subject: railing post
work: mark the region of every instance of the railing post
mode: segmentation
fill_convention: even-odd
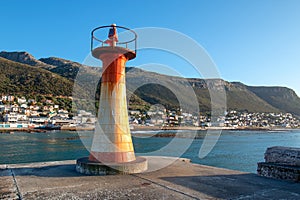
[[[93,36],[93,32],[91,35],[91,52],[93,49],[93,39],[94,41]]]

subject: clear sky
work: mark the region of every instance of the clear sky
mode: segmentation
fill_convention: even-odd
[[[34,0],[23,1],[19,0],[0,0],[0,17],[1,21],[0,38],[0,50],[11,51],[27,51],[37,58],[55,56],[75,61],[82,62],[89,52],[90,46],[90,33],[93,28],[103,25],[108,25],[112,23],[132,28],[153,27],[162,27],[176,30],[192,38],[205,48],[216,64],[222,78],[229,81],[240,81],[248,85],[285,86],[292,88],[300,95],[300,0],[184,0],[129,0],[102,1],[98,0],[92,1],[87,0],[77,1],[50,0],[46,1]],[[164,63],[164,55],[160,55],[159,58],[163,64],[178,66],[181,62]],[[188,71],[181,67],[182,73],[187,77],[199,76]],[[141,59],[146,63],[151,60]],[[133,65],[136,63],[132,62],[127,65]]]

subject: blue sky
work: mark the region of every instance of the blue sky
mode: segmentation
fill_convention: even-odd
[[[217,66],[221,77],[229,81],[240,81],[248,85],[286,86],[292,88],[300,95],[300,0],[196,0],[178,1],[174,0],[156,1],[139,0],[123,1],[118,0],[114,1],[70,1],[54,0],[44,1],[34,0],[22,1],[12,0],[8,1],[0,0],[0,17],[1,21],[0,42],[0,50],[11,51],[27,51],[37,58],[54,56],[76,61],[81,63],[89,53],[90,45],[90,33],[92,29],[98,26],[114,23],[131,28],[154,27],[161,27],[176,30],[192,38],[205,48]],[[199,75],[190,70],[186,70],[184,61],[180,61],[163,54],[154,56],[145,54],[139,54],[138,60],[129,62],[128,66],[152,62],[160,63],[172,66],[180,71],[185,77],[198,77]]]

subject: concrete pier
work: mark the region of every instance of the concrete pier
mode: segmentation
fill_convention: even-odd
[[[173,199],[279,199],[300,199],[300,183],[282,181],[263,177],[254,174],[224,169],[189,163],[187,159],[179,159],[167,167],[156,171],[137,174],[125,175],[91,176],[80,174],[75,171],[76,160],[25,164],[3,165],[0,166],[0,199],[97,199]],[[176,158],[164,157],[147,157],[148,162],[150,167],[154,168],[174,160]]]
[[[266,150],[265,155],[265,162],[262,162],[258,163],[258,166],[257,171],[259,175],[272,178],[291,181],[300,182],[300,148],[285,147],[279,146],[273,146],[275,147],[270,147]]]

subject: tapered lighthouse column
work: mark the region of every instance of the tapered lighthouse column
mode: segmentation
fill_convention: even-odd
[[[93,54],[103,61],[103,70],[101,84],[101,91],[99,109],[98,116],[99,114],[99,125],[96,129],[89,159],[91,161],[99,161],[104,163],[121,162],[129,162],[135,160],[135,156],[130,131],[128,120],[128,116],[126,96],[125,73],[125,65],[129,57],[122,53],[125,49],[117,47],[110,47],[104,48],[94,50]]]
[[[126,96],[125,69],[126,61],[136,58],[136,33],[127,28],[114,25],[99,27],[92,31],[92,56],[101,60],[103,64],[102,72],[101,87],[100,101],[98,113],[98,122],[96,126],[91,149],[89,157],[81,158],[77,160],[76,169],[79,173],[99,175],[122,173],[139,173],[147,169],[147,160],[142,157],[136,157],[134,151],[129,125],[128,116]],[[134,38],[126,42],[118,42],[117,27],[133,33]],[[95,31],[103,28],[109,28],[108,40],[100,40],[93,35]],[[93,42],[94,38],[97,42],[101,42],[101,46],[93,49]],[[127,48],[130,43],[134,43],[134,50]],[[125,46],[119,46],[119,44],[124,44]]]

